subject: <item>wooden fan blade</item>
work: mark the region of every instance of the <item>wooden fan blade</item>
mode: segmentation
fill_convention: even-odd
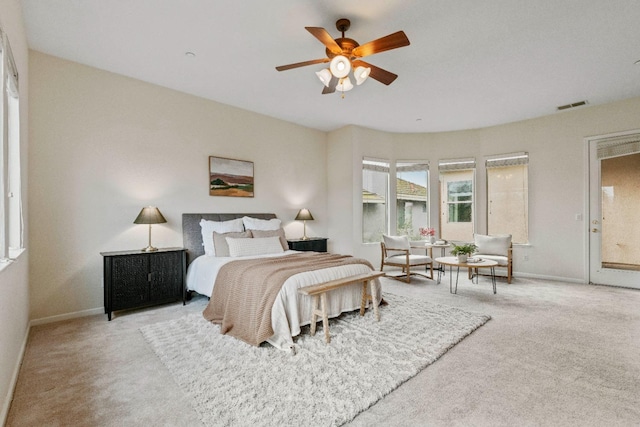
[[[322,43],[324,44],[327,49],[331,52],[337,55],[342,53],[342,49],[337,43],[325,29],[320,27],[304,27],[308,31]]]
[[[356,60],[352,62],[354,68],[359,66],[368,67],[372,68],[369,77],[370,77],[386,85],[390,84],[399,76],[395,74],[380,68],[361,60]]]
[[[322,63],[330,62],[330,58],[321,58],[323,59],[319,59],[307,61],[296,63],[280,66],[274,67],[279,71],[283,71],[295,68]]]
[[[401,47],[408,46],[410,43],[406,35],[403,31],[399,31],[390,35],[368,42],[353,49],[352,54],[358,57],[363,57]]]
[[[332,75],[328,88],[326,85],[321,93],[324,94],[334,93],[339,80],[337,77],[333,76]]]

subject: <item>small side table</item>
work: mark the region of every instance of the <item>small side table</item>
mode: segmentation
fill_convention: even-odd
[[[433,259],[433,248],[441,249],[441,257],[446,257],[446,249],[452,246],[448,243],[439,244],[426,242],[425,244],[415,244],[411,245],[412,248],[421,249],[425,249],[425,254]],[[441,277],[444,273],[444,267],[439,264],[434,270],[438,271],[437,285],[441,283]]]
[[[328,238],[316,237],[310,237],[306,239],[287,239],[288,245],[290,250],[304,251],[327,252],[327,242]]]

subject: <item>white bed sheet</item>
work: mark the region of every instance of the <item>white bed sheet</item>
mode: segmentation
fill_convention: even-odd
[[[274,335],[266,341],[280,349],[293,349],[293,337],[299,335],[301,327],[310,323],[311,315],[311,297],[298,294],[297,288],[372,271],[366,264],[350,264],[347,265],[299,273],[287,279],[277,296],[271,314],[271,318]],[[251,259],[282,256],[287,256],[300,252],[294,251],[287,251],[281,254],[275,254],[251,257],[217,257],[204,255],[197,258],[190,264],[187,272],[186,283],[187,289],[211,297],[216,276],[221,267],[228,262],[241,259]],[[327,301],[329,317],[335,317],[342,313],[360,308],[362,287],[359,283],[334,290],[328,293]],[[378,288],[378,298],[382,296],[380,282],[376,279],[375,284]]]

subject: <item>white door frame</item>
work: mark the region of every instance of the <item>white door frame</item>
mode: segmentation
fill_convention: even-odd
[[[591,145],[599,140],[640,134],[640,129],[632,130],[600,135],[585,137],[584,140],[585,175],[584,173],[585,190],[584,227],[584,233],[585,242],[584,247],[585,273],[585,283],[593,283],[591,275],[591,243],[592,239],[591,230],[592,225],[591,222],[591,202],[591,185],[592,175],[598,171],[593,171],[591,167],[592,162]],[[601,231],[601,224],[597,224],[597,228]],[[626,286],[623,284],[612,284],[615,286]],[[635,286],[627,286],[629,287],[636,288]]]

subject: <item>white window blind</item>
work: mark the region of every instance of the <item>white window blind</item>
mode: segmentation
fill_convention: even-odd
[[[597,154],[599,160],[603,159],[616,157],[633,154],[640,153],[640,134],[635,134],[623,136],[607,138],[597,142]]]
[[[491,156],[486,158],[485,163],[486,168],[499,167],[513,166],[520,165],[527,165],[529,161],[528,153],[524,152],[517,152],[519,153],[514,153]]]
[[[438,167],[439,171],[441,172],[459,170],[464,170],[475,169],[476,165],[475,158],[461,158],[459,159],[443,159],[439,160]]]

